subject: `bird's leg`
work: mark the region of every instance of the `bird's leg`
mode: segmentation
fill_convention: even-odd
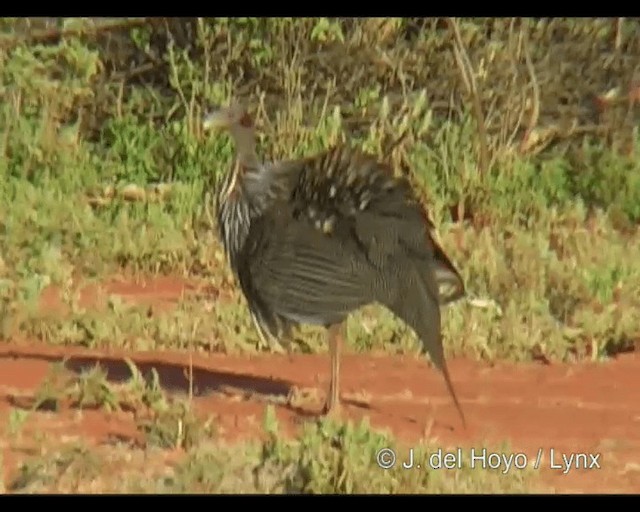
[[[325,407],[323,413],[330,416],[338,416],[340,412],[339,386],[340,360],[342,329],[342,323],[329,326],[327,334],[331,361],[331,377],[329,390]]]

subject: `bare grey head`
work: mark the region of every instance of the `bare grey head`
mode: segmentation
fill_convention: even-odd
[[[232,101],[227,107],[215,107],[203,117],[203,129],[207,131],[232,130],[234,126],[249,128],[253,128],[253,122],[249,114],[247,109],[243,103],[238,101]]]

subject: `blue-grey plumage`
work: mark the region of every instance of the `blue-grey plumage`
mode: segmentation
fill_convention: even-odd
[[[362,152],[348,147],[335,147],[319,154],[300,159],[274,163],[262,163],[257,157],[253,122],[243,106],[236,104],[212,112],[205,119],[205,128],[222,128],[229,131],[235,143],[237,153],[235,161],[218,192],[216,209],[220,236],[232,269],[246,298],[258,331],[273,344],[288,335],[293,326],[303,323],[327,326],[331,357],[331,384],[325,412],[337,412],[339,404],[339,354],[342,325],[350,313],[367,304],[378,303],[385,306],[414,330],[442,374],[464,423],[464,417],[449,376],[442,348],[440,306],[460,299],[465,294],[462,278],[443,250],[431,236],[433,226],[407,180],[395,176],[389,166]]]

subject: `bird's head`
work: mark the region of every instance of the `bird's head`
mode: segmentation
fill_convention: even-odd
[[[215,108],[206,114],[203,119],[203,129],[206,131],[214,131],[229,130],[236,126],[240,126],[246,128],[253,128],[253,121],[244,105],[238,102],[232,102],[229,106],[223,107]]]

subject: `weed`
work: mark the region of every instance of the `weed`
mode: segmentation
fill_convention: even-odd
[[[14,492],[24,492],[27,487],[33,492],[40,492],[44,489],[50,488],[52,484],[56,483],[61,479],[66,480],[72,489],[81,481],[90,481],[100,476],[100,460],[92,452],[82,445],[70,445],[48,457],[31,460],[20,467],[18,476],[10,483],[8,489]]]
[[[215,427],[211,419],[204,421],[194,414],[191,404],[187,401],[175,399],[169,402],[163,407],[156,407],[152,409],[150,418],[146,418],[138,420],[138,428],[144,434],[146,445],[172,449],[189,449],[201,443],[202,440],[215,435]]]
[[[15,436],[20,437],[23,428],[25,423],[28,418],[28,411],[20,409],[13,408],[9,414],[8,425],[8,432],[10,436]]]

